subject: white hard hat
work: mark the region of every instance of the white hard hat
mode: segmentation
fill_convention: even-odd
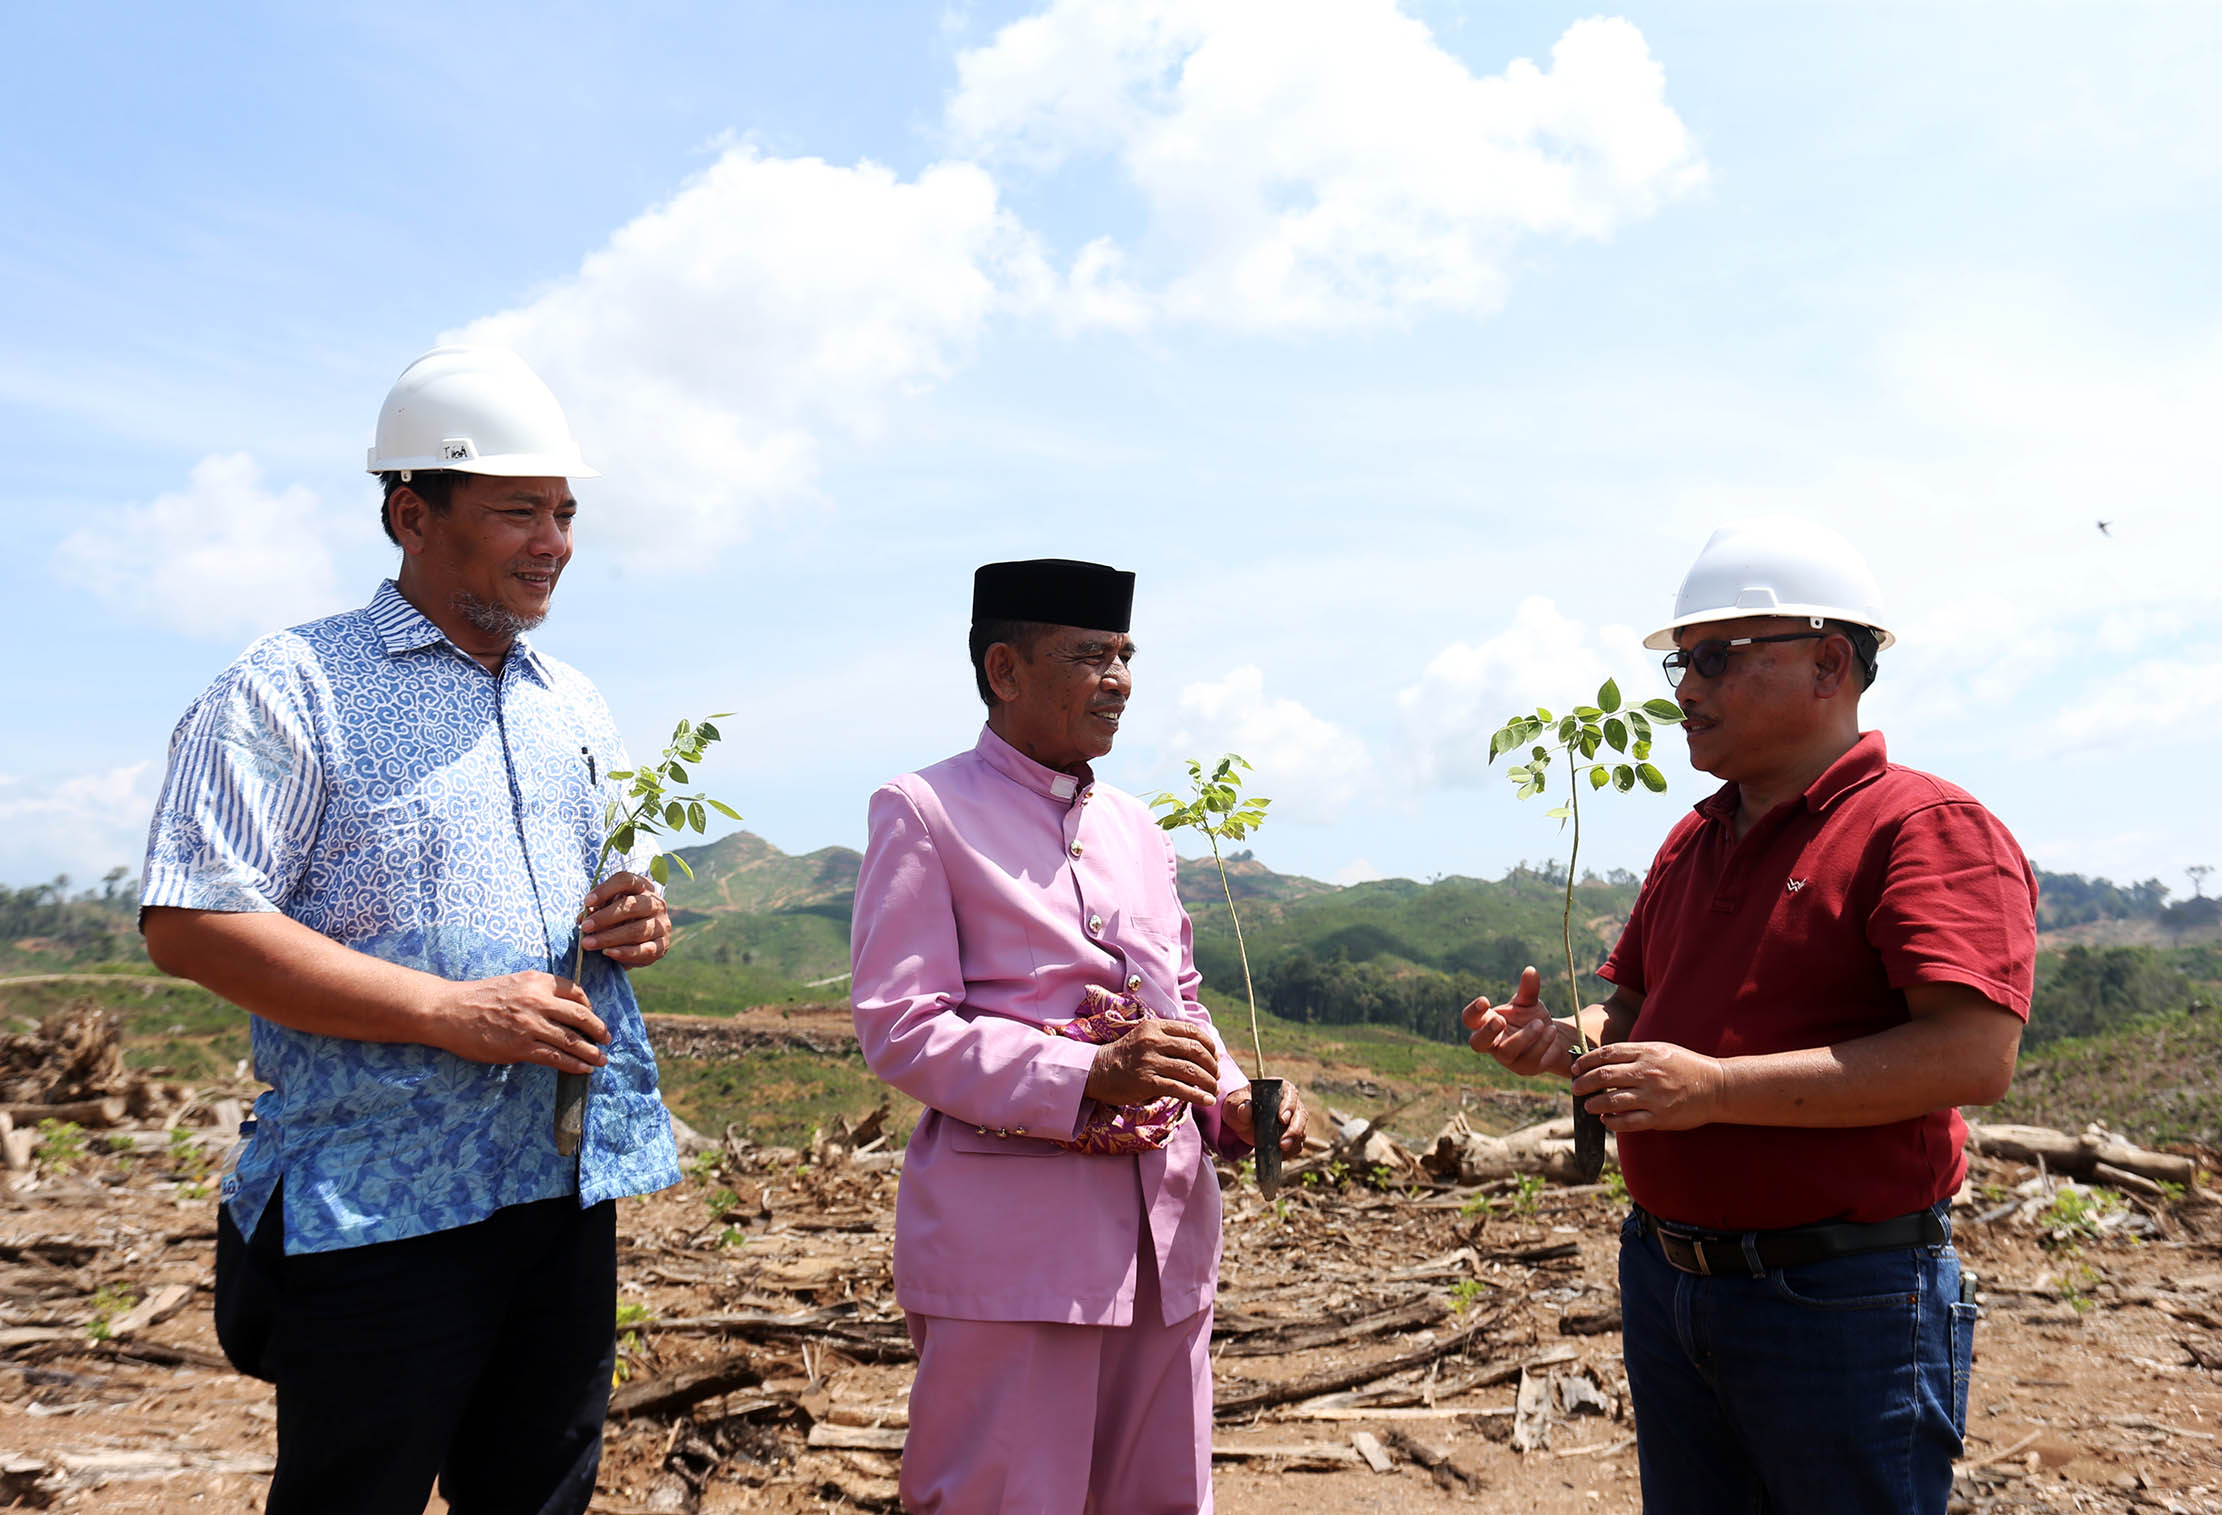
[[[1763,517],[1736,523],[1715,530],[1684,578],[1675,602],[1675,619],[1645,639],[1645,647],[1664,651],[1675,647],[1674,632],[1688,625],[1758,616],[1807,617],[1816,627],[1825,619],[1864,625],[1876,634],[1878,651],[1896,640],[1884,624],[1880,590],[1863,557],[1842,534],[1796,517]]]
[[[446,470],[513,477],[593,478],[600,475],[584,461],[555,395],[515,353],[499,348],[451,346],[433,349],[410,363],[384,400],[367,460],[367,472]]]

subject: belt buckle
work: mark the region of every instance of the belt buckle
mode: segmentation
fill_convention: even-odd
[[[1712,1270],[1702,1242],[1694,1237],[1671,1230],[1664,1226],[1658,1226],[1655,1230],[1661,1241],[1661,1247],[1669,1262],[1681,1271],[1707,1277],[1712,1276]],[[1689,1265],[1677,1260],[1677,1249],[1686,1249],[1695,1265]]]

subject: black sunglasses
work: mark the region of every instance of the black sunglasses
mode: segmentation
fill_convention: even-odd
[[[1824,631],[1807,631],[1766,636],[1729,639],[1705,639],[1689,648],[1668,653],[1661,661],[1669,687],[1678,687],[1686,670],[1692,670],[1705,679],[1716,679],[1726,672],[1730,657],[1735,650],[1750,645],[1825,638],[1832,633]]]

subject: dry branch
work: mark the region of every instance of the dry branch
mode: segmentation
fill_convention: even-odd
[[[612,1393],[609,1410],[610,1415],[654,1414],[686,1409],[694,1404],[738,1389],[758,1386],[764,1377],[749,1355],[738,1353],[651,1379],[643,1379],[620,1386]]]
[[[1219,1399],[1214,1411],[1222,1419],[1360,1386],[1454,1355],[1480,1339],[1499,1319],[1495,1315],[1459,1333],[1429,1345],[1378,1362],[1322,1372]]]
[[[1450,1314],[1450,1307],[1439,1299],[1424,1298],[1336,1326],[1300,1328],[1284,1326],[1240,1334],[1226,1344],[1218,1354],[1226,1357],[1275,1356],[1315,1349],[1373,1335],[1383,1335],[1430,1326]]]

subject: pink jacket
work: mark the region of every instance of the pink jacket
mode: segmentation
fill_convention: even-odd
[[[1147,1215],[1168,1325],[1192,1315],[1215,1297],[1220,1231],[1219,1191],[1204,1141],[1237,1156],[1249,1149],[1222,1131],[1218,1107],[1197,1111],[1164,1149],[1139,1157],[1079,1156],[1042,1138],[1073,1135],[1085,1115],[1083,1089],[1096,1048],[1043,1031],[1043,1023],[1073,1016],[1089,983],[1134,992],[1160,1014],[1212,1026],[1199,1002],[1190,923],[1176,895],[1172,842],[1134,796],[1038,765],[985,729],[975,749],[888,783],[873,795],[852,933],[854,1022],[866,1061],[879,1077],[928,1106],[908,1146],[899,1194],[894,1265],[898,1302],[907,1311],[967,1319],[1117,1325],[1131,1324],[1142,1216]],[[1220,1099],[1248,1081],[1220,1043]]]

